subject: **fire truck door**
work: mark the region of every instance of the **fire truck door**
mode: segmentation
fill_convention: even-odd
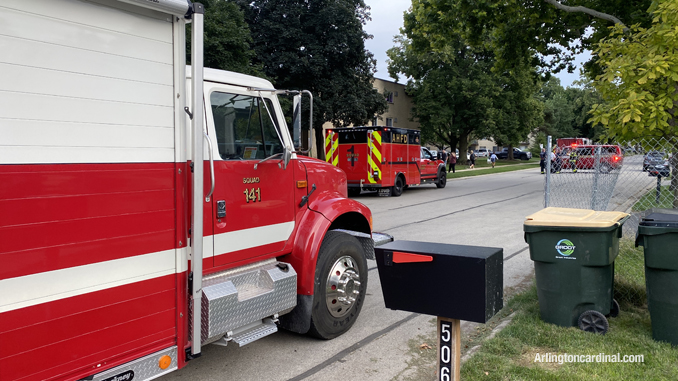
[[[216,147],[213,151],[215,178],[215,190],[212,198],[214,235],[214,266],[242,263],[261,256],[273,256],[282,251],[294,228],[293,203],[293,167],[284,168],[282,161],[283,143],[278,121],[280,117],[276,112],[273,98],[262,97],[256,92],[248,92],[238,88],[211,84],[212,88],[207,89],[205,98],[207,106],[209,133]]]

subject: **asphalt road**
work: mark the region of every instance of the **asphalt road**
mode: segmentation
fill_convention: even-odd
[[[369,272],[368,293],[359,318],[350,331],[335,340],[326,341],[282,331],[240,348],[234,344],[224,347],[209,345],[203,348],[203,357],[192,361],[183,369],[165,376],[160,380],[337,380],[381,380],[406,379],[417,370],[408,341],[435,331],[434,319],[430,316],[385,309],[375,261],[368,261]],[[424,241],[481,246],[499,247],[504,249],[504,288],[516,286],[532,277],[533,267],[523,237],[522,226],[525,216],[542,209],[544,180],[537,167],[527,170],[449,180],[445,189],[437,189],[434,184],[406,189],[401,197],[379,197],[374,194],[364,194],[355,198],[372,209],[374,220],[374,230],[390,234],[400,240]],[[470,325],[462,322],[462,330],[468,330]]]

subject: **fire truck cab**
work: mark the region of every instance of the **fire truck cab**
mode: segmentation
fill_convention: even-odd
[[[377,190],[382,195],[399,197],[405,188],[422,184],[434,184],[439,188],[445,188],[447,174],[444,161],[433,156],[428,149],[421,147],[420,130],[376,126],[326,129],[325,145],[326,161],[343,170],[347,175],[349,195],[357,195],[363,190]]]
[[[5,0],[0,7],[0,43],[5,47],[0,73],[0,253],[0,380],[150,380],[184,366],[208,344],[244,346],[281,328],[330,340],[348,330],[360,314],[367,283],[367,258],[373,258],[372,217],[368,207],[347,198],[347,176],[333,165],[301,155],[289,131],[277,97],[282,93],[299,96],[298,92],[278,91],[267,80],[203,67],[203,5],[183,0]],[[186,67],[186,23],[192,22],[192,66]]]

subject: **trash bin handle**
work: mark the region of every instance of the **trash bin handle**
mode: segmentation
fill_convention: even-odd
[[[616,222],[616,226],[621,227],[630,217],[630,215],[628,215]],[[618,229],[618,238],[622,238],[622,228]]]

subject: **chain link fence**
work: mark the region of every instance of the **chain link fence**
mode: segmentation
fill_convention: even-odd
[[[667,139],[657,138],[647,138],[634,141],[620,142],[602,145],[585,145],[560,147],[554,146],[551,165],[546,172],[545,187],[545,206],[591,209],[601,211],[620,211],[632,214],[623,227],[624,241],[621,246],[620,255],[625,254],[626,258],[635,257],[635,267],[642,266],[642,251],[634,248],[633,242],[639,222],[652,210],[657,208],[670,209],[678,209],[678,179],[674,179],[678,157],[674,157],[677,147]],[[640,273],[641,282],[635,282],[636,286],[628,287],[623,284],[616,284],[615,297],[622,303],[629,302],[635,305],[642,304],[645,299],[644,284],[644,274]],[[628,270],[620,268],[624,262],[617,259],[617,272]],[[628,271],[637,272],[637,268]]]

